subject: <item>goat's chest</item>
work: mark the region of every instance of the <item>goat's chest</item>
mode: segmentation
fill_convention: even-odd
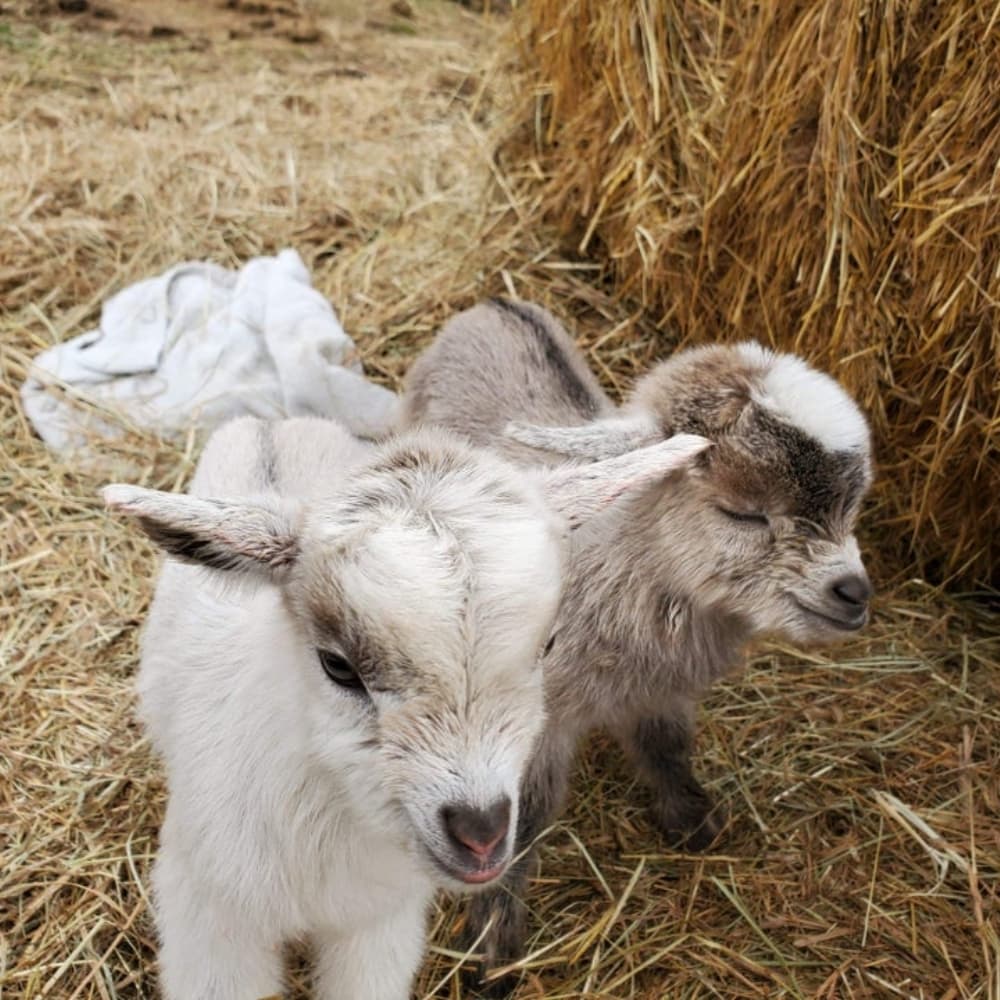
[[[308,828],[301,828],[286,842],[283,861],[289,892],[287,898],[298,901],[294,922],[305,932],[318,927],[349,931],[392,915],[403,902],[430,900],[433,887],[413,851],[393,837],[355,822],[346,814],[324,816],[319,812]]]
[[[404,904],[431,897],[432,890],[427,880],[416,867],[412,856],[369,844],[366,849],[359,845],[359,850],[349,852],[346,857],[327,864],[326,869],[314,883],[313,890],[306,898],[310,903],[306,921],[313,926],[324,926],[349,931],[368,923],[387,919]]]

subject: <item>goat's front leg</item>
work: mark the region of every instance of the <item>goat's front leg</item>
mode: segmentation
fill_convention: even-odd
[[[156,923],[161,941],[159,961],[161,993],[166,1000],[248,1000],[280,994],[282,990],[282,960],[279,942],[272,939],[270,930],[252,923],[242,914],[227,906],[223,907],[205,893],[200,880],[187,872],[180,853],[166,836],[153,872]]]
[[[697,780],[691,767],[691,752],[693,745],[695,704],[685,699],[678,701],[668,714],[640,718],[631,728],[619,734],[622,744],[635,761],[642,777],[650,784],[653,796],[652,818],[671,846],[692,851],[705,850],[716,840],[725,823],[724,813]]]
[[[425,952],[427,895],[419,892],[416,899],[400,899],[398,907],[384,918],[349,932],[335,931],[313,934],[313,941],[316,952],[316,997],[322,1000],[409,1000],[413,982]]]
[[[516,844],[516,850],[522,854],[510,867],[499,884],[491,887],[473,897],[470,904],[462,940],[463,948],[484,956],[475,969],[464,977],[468,985],[484,998],[502,998],[510,996],[517,983],[518,975],[513,973],[495,978],[487,978],[491,969],[517,961],[523,955],[527,926],[527,908],[524,902],[530,875],[536,866],[537,854],[533,842],[556,815],[563,802],[574,746],[573,741],[552,732],[546,732],[522,782]]]

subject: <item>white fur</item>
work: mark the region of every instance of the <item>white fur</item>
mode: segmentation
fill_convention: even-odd
[[[569,493],[576,495],[580,493],[580,483],[584,478],[593,480],[592,505],[587,506],[576,501],[576,509],[567,514],[572,527],[586,520],[616,497],[629,490],[663,480],[666,474],[687,468],[710,445],[708,439],[692,434],[677,434],[663,441],[610,457],[588,466],[570,466],[550,474],[546,493],[550,498],[558,496],[560,484],[564,483]],[[530,431],[523,436],[522,441],[530,441]]]
[[[654,421],[646,414],[625,416],[615,416],[568,428],[539,426],[512,421],[504,430],[508,437],[531,447],[552,451],[560,455],[596,459],[613,457],[648,444],[658,439],[660,432]]]
[[[170,796],[154,878],[163,993],[170,1000],[199,997],[226,1000],[263,997],[282,991],[281,944],[314,935],[320,964],[317,995],[330,1000],[349,995],[402,1000],[423,950],[424,913],[435,887],[431,873],[414,861],[413,848],[382,795],[369,803],[361,730],[349,716],[336,725],[330,695],[294,666],[313,658],[284,613],[276,590],[264,587],[249,595],[225,594],[206,577],[193,595],[197,569],[168,563],[164,570],[146,634],[140,686],[145,719],[167,764]],[[314,761],[309,733],[322,721],[328,728],[321,761]],[[181,608],[189,624],[179,629],[170,606]]]
[[[628,488],[677,465],[676,448],[571,472],[526,476],[487,452],[478,452],[442,431],[417,432],[379,449],[367,448],[332,423],[300,419],[270,426],[248,418],[217,431],[205,451],[191,490],[200,497],[228,495],[226,502],[117,486],[104,491],[108,504],[134,516],[167,550],[194,562],[236,554],[227,572],[169,560],[163,567],[143,640],[139,688],[144,719],[167,768],[170,795],[154,877],[163,991],[168,1000],[253,1000],[282,990],[282,943],[307,937],[316,945],[317,995],[325,1000],[404,1000],[423,952],[425,912],[436,887],[466,888],[452,872],[456,849],[443,824],[441,807],[457,803],[484,809],[505,795],[511,800],[510,832],[500,847],[510,861],[522,775],[543,722],[541,671],[536,662],[559,603],[566,523],[596,512]],[[321,670],[316,649],[356,642],[359,629],[397,669],[394,686],[360,696],[333,683]],[[326,619],[355,623],[342,637],[330,634]]]
[[[832,377],[812,368],[796,356],[774,352],[754,342],[745,342],[735,347],[749,364],[760,371],[760,384],[753,397],[757,403],[769,409],[785,422],[798,426],[829,451],[850,451],[866,453],[869,447],[869,430],[866,420],[855,403]]]

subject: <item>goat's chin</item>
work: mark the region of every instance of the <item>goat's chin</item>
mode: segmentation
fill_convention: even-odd
[[[800,602],[796,602],[795,612],[788,625],[783,631],[791,640],[808,645],[831,645],[851,639],[868,623],[868,613],[857,619],[846,621],[831,617],[806,606]]]
[[[425,844],[421,844],[425,865],[434,881],[442,888],[453,893],[469,894],[484,890],[503,876],[509,865],[510,857],[506,856],[502,859],[482,868],[473,870],[442,859],[435,851]]]

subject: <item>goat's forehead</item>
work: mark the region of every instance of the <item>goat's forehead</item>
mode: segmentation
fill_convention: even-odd
[[[870,476],[867,452],[852,450],[831,451],[798,425],[782,421],[768,408],[758,406],[740,428],[718,441],[718,456],[714,464],[716,480],[729,494],[745,498],[764,510],[783,513],[821,524],[841,521],[843,516],[855,510],[868,487]]]
[[[425,428],[413,431],[385,447],[371,464],[354,475],[339,501],[344,512],[379,517],[388,509],[406,510],[433,509],[451,520],[486,519],[494,509],[501,513],[537,511],[540,503],[538,492],[499,456],[486,451],[473,449],[470,445],[442,430]]]
[[[537,519],[495,520],[468,538],[448,530],[453,527],[421,517],[390,521],[349,538],[308,551],[299,585],[304,589],[306,611],[325,640],[341,647],[380,689],[405,689],[425,681],[446,688],[522,668],[534,659],[534,648],[555,610],[561,573],[556,541],[548,524]]]
[[[867,455],[869,448],[869,427],[858,406],[833,378],[809,366],[805,361],[793,355],[775,353],[755,343],[737,344],[736,351],[751,369],[753,402],[770,411],[779,421],[795,426],[829,452],[854,452]]]

